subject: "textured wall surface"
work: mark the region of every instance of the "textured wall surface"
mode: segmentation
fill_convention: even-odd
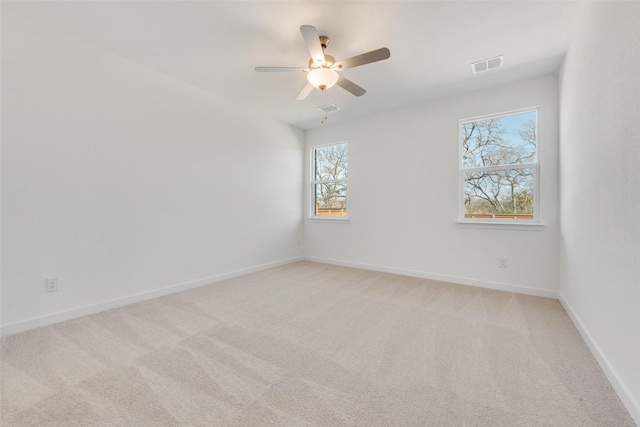
[[[640,263],[640,92],[639,72],[640,68],[640,4],[635,2],[594,2],[579,37],[575,39],[566,57],[561,76],[561,108],[560,159],[561,181],[561,295],[590,338],[594,347],[616,377],[623,396],[630,396],[626,404],[635,406],[636,422],[640,422]]]
[[[209,93],[7,12],[2,14],[2,326],[162,289],[302,256],[302,227],[301,218],[303,132],[225,102]],[[61,289],[55,293],[44,293],[44,279],[58,276]]]
[[[484,286],[503,285],[510,290],[525,290],[553,296],[558,286],[558,184],[557,155],[558,145],[557,75],[547,75],[540,77],[508,84],[391,112],[344,124],[307,131],[306,147],[347,140],[349,145],[348,224],[308,221],[305,225],[305,254],[319,260],[325,259],[345,261],[355,266],[387,267],[401,273],[411,272],[450,281],[480,284]],[[541,231],[465,228],[457,226],[459,203],[459,120],[477,116],[536,106],[541,106],[540,121],[541,218],[546,227]],[[508,268],[498,268],[498,258],[508,258]],[[311,203],[307,197],[307,216]],[[308,197],[311,186],[306,185]]]

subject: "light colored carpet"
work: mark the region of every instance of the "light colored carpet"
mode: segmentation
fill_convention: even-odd
[[[7,337],[2,340],[1,379],[2,426],[534,426],[634,426],[630,418],[559,302],[555,300],[308,262],[300,262]]]

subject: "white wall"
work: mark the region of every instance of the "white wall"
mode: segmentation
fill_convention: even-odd
[[[561,180],[561,298],[634,418],[640,425],[640,25],[640,2],[594,2],[580,34],[574,40],[565,59],[561,75],[561,141],[560,158]]]
[[[310,146],[347,140],[349,144],[349,223],[334,223],[305,220],[305,255],[311,259],[478,285],[553,296],[558,288],[558,192],[557,188],[558,100],[557,75],[547,75],[541,77],[386,113],[347,123],[306,131],[307,158]],[[541,215],[545,228],[541,231],[530,231],[466,228],[457,227],[459,192],[459,139],[459,119],[540,105]],[[309,162],[307,160],[305,193],[306,217],[310,214]],[[498,268],[498,258],[508,258],[508,269]]]
[[[7,12],[2,13],[2,320],[4,334],[174,290],[210,281],[232,274],[301,257],[302,221],[303,132],[224,101],[211,94]],[[61,279],[58,293],[44,293],[44,281],[48,276]]]

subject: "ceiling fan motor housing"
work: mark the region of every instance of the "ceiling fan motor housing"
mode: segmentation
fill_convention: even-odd
[[[329,68],[336,62],[334,57],[333,56],[324,54],[325,61],[321,64],[317,62],[314,62],[313,58],[312,57],[309,61],[309,69],[313,69],[322,67]]]

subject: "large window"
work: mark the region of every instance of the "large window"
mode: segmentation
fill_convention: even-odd
[[[465,221],[538,222],[539,176],[538,109],[529,109],[506,113],[461,120],[460,125],[461,151],[460,173],[461,177],[461,219]]]
[[[313,217],[347,217],[347,173],[348,167],[347,142],[331,145],[317,146],[312,148],[312,162],[313,174],[312,183],[313,205]]]

